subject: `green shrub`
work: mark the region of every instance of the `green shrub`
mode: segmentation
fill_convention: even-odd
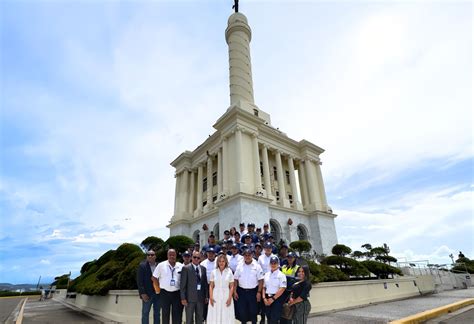
[[[337,256],[344,256],[350,254],[352,251],[353,250],[349,247],[345,245],[341,244],[336,244],[332,249],[332,254],[336,255]]]
[[[183,252],[188,249],[190,245],[194,244],[194,241],[190,238],[186,236],[182,235],[176,235],[178,236],[173,236],[168,238],[165,242],[164,246],[164,250],[168,250],[168,249],[172,248],[176,250],[178,254]]]
[[[396,274],[401,276],[403,275],[400,269],[381,262],[369,260],[366,260],[361,262],[364,267],[366,268],[380,279],[388,279],[388,276]]]
[[[146,252],[151,249],[156,252],[162,248],[164,244],[164,242],[162,239],[155,236],[150,236],[143,240],[140,245],[142,249]]]
[[[123,243],[117,248],[114,259],[118,261],[122,261],[126,260],[129,255],[133,253],[138,252],[143,253],[139,246],[129,243]]]
[[[96,265],[100,268],[101,267],[105,264],[114,259],[115,259],[116,251],[117,250],[110,250],[105,253],[96,261]]]
[[[93,260],[93,261],[86,262],[81,268],[80,273],[82,274],[88,271],[91,267],[97,263],[97,260]]]
[[[114,260],[110,260],[110,261],[106,263],[96,272],[96,276],[98,280],[105,280],[113,278],[113,276],[117,273],[122,271],[122,266],[119,261]]]
[[[329,256],[325,258],[322,262],[322,264],[330,265],[334,265],[338,269],[344,273],[349,276],[353,276],[357,277],[370,275],[369,271],[359,262],[353,259],[342,256],[335,255],[333,256]]]
[[[116,284],[119,289],[137,289],[136,277],[137,275],[137,269],[140,262],[143,261],[143,257],[139,256],[134,259],[129,263],[128,264],[123,271],[118,274],[117,280]]]
[[[340,281],[345,281],[350,280],[348,276],[338,269],[329,266],[324,264],[320,265],[312,261],[307,261],[311,274],[311,283],[325,282]]]
[[[310,242],[306,240],[298,240],[300,241],[295,241],[290,243],[290,247],[295,250],[299,252],[300,254],[304,252],[308,252],[311,250],[312,246]]]

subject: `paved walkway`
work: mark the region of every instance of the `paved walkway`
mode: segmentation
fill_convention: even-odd
[[[14,312],[21,302],[25,297],[4,297],[0,298],[0,323],[6,323],[7,319],[9,319],[10,315]]]
[[[38,301],[36,298],[33,300],[28,299],[25,307],[23,320],[23,324],[63,324],[67,323],[82,324],[94,324],[103,323],[102,321],[92,318],[84,313],[73,310],[52,299],[48,299],[44,301]]]
[[[468,298],[474,298],[474,287],[466,289],[447,291],[436,294],[411,298],[398,301],[384,303],[348,310],[316,316],[309,319],[308,324],[326,324],[346,323],[357,324],[361,323],[380,324],[412,315],[428,310],[453,303]]]

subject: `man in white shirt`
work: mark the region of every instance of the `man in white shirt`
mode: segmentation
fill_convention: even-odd
[[[245,230],[245,223],[240,223],[239,226],[240,231],[239,232],[241,239],[243,236],[243,235],[247,234],[247,230]]]
[[[244,262],[239,263],[236,269],[234,276],[234,299],[236,302],[236,318],[243,323],[250,321],[254,324],[256,324],[257,318],[257,303],[260,302],[262,296],[263,282],[263,272],[259,264],[255,261],[253,259],[251,250],[247,248],[243,252],[244,258]]]
[[[232,255],[230,256],[228,256],[229,267],[230,267],[233,273],[235,273],[237,266],[239,263],[243,262],[243,256],[240,255],[238,245],[234,243],[231,248],[231,251]]]
[[[167,255],[168,259],[158,264],[153,273],[152,279],[156,285],[160,287],[158,293],[160,294],[160,298],[162,314],[162,324],[169,324],[170,320],[170,313],[172,313],[172,324],[181,324],[183,307],[181,303],[180,292],[180,277],[182,268],[182,264],[180,262],[176,262],[177,252],[173,249],[169,249]]]
[[[272,254],[272,245],[270,242],[266,242],[264,245],[264,254],[263,254],[258,258],[258,262],[262,269],[265,275],[269,270],[270,272],[270,258],[276,255]]]

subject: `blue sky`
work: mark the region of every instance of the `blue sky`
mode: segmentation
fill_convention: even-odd
[[[127,1],[6,1],[0,3],[1,67],[0,282],[36,282],[41,274],[43,283],[70,270],[76,276],[82,264],[125,242],[139,243],[149,235],[168,237],[167,223],[173,212],[174,196],[173,168],[168,164],[183,151],[194,149],[213,132],[212,125],[229,106],[227,49],[224,34],[233,1]],[[251,48],[256,105],[272,115],[272,123],[296,140],[306,139],[326,149],[322,156],[323,172],[329,203],[338,217],[336,221],[339,242],[357,248],[364,243],[389,244],[393,254],[403,260],[428,260],[433,263],[449,263],[449,254],[461,251],[474,259],[473,188],[472,44],[472,6],[471,2],[389,1],[364,2],[360,1],[246,1],[240,2],[241,11],[248,17],[253,33]]]

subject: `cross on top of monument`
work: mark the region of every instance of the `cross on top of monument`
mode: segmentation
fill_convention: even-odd
[[[236,10],[235,11],[236,13],[240,11],[238,10],[239,4],[239,0],[234,0],[234,4],[232,8]]]

